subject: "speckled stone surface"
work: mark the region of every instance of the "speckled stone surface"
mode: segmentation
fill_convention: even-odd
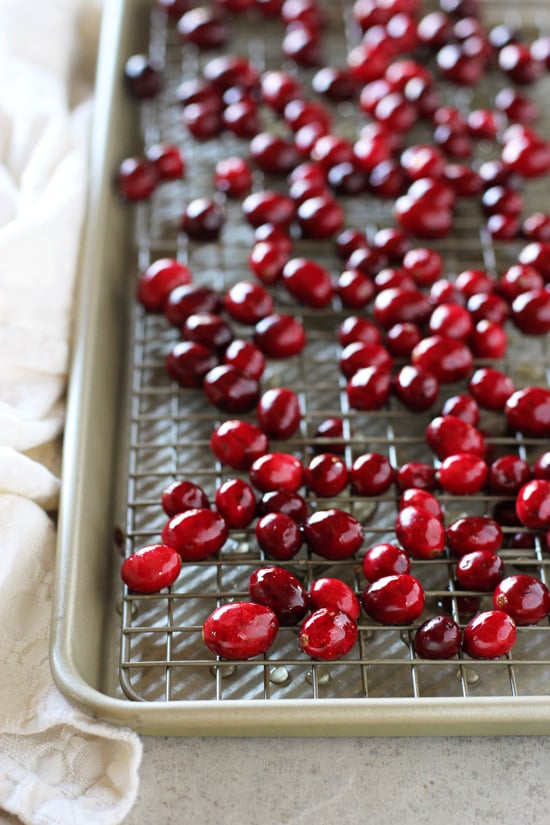
[[[364,822],[380,825],[545,825],[550,822],[550,737],[323,739],[145,738],[139,797],[124,825],[260,825],[265,822],[280,825],[342,825]]]

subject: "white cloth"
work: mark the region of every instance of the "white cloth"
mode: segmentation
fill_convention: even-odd
[[[122,822],[135,801],[142,744],[134,732],[95,721],[68,703],[53,684],[49,666],[48,651],[56,531],[48,514],[58,506],[59,437],[64,425],[64,398],[73,319],[75,275],[87,181],[87,144],[91,107],[90,99],[73,105],[86,88],[78,71],[90,58],[100,13],[98,0],[54,0],[29,6],[17,0],[0,0],[0,544],[2,551],[0,579],[0,808],[30,825],[111,825]]]

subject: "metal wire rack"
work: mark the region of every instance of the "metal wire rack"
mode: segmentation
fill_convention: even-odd
[[[247,598],[249,575],[257,566],[272,563],[257,546],[253,528],[233,532],[218,557],[185,566],[171,590],[145,597],[123,590],[121,604],[120,682],[126,698],[143,702],[245,699],[267,700],[341,698],[507,697],[547,695],[550,681],[550,627],[547,620],[520,629],[512,654],[497,660],[471,660],[463,654],[449,661],[419,659],[413,648],[414,626],[385,627],[361,615],[358,645],[342,660],[328,664],[312,661],[297,648],[296,627],[282,627],[268,655],[247,661],[217,661],[201,640],[202,623],[214,607],[226,601]],[[201,390],[182,390],[165,374],[164,357],[179,334],[162,316],[147,314],[135,303],[133,282],[128,300],[135,304],[128,374],[129,411],[128,440],[123,465],[127,491],[124,554],[158,539],[166,518],[160,506],[161,491],[175,479],[189,478],[200,484],[211,498],[221,481],[237,474],[216,462],[208,447],[210,436],[222,414],[207,404]],[[226,222],[220,243],[193,244],[178,229],[178,218],[187,199],[213,193],[212,170],[217,158],[246,152],[246,144],[225,133],[215,140],[196,142],[185,133],[174,91],[184,78],[195,77],[209,56],[182,45],[160,12],[151,10],[150,52],[164,64],[165,89],[158,99],[142,104],[141,123],[144,146],[159,140],[180,144],[187,161],[186,179],[160,187],[151,202],[136,209],[134,238],[136,275],[157,257],[173,256],[189,264],[195,278],[224,292],[235,281],[250,277],[247,262],[253,232],[242,219],[239,202],[225,201]],[[298,434],[276,447],[306,459],[323,443],[313,437],[321,420],[339,415],[344,421],[344,453],[347,463],[368,450],[385,453],[395,468],[408,461],[435,461],[424,440],[425,426],[447,397],[464,388],[457,385],[443,386],[435,408],[424,414],[412,414],[392,398],[385,409],[369,414],[350,409],[338,363],[337,325],[351,313],[335,303],[329,310],[308,310],[295,304],[283,289],[274,288],[277,306],[302,317],[309,339],[303,354],[283,363],[270,361],[261,387],[290,386],[298,392],[303,415]],[[484,268],[496,275],[517,259],[520,242],[494,243],[481,227],[478,206],[460,202],[452,235],[431,245],[443,253],[448,278],[467,268]],[[445,555],[436,560],[413,562],[412,569],[426,588],[425,616],[445,611],[463,626],[469,617],[470,599],[478,598],[480,609],[490,605],[490,596],[458,590],[454,575],[455,558]],[[397,501],[394,493],[369,500],[346,492],[335,501],[318,498],[303,490],[311,509],[340,506],[358,516],[365,528],[365,545],[392,540]],[[503,366],[518,386],[550,384],[550,346],[547,338],[528,338],[509,328],[510,344]],[[279,34],[276,22],[243,19],[232,28],[231,51],[247,55],[259,69],[281,66]],[[338,564],[310,555],[305,546],[291,562],[276,562],[294,571],[305,585],[321,575],[338,575],[360,594],[365,586],[359,557]],[[536,32],[550,34],[550,16],[544,0],[526,4],[485,2],[483,8],[488,20],[507,22],[533,38]],[[503,414],[483,411],[481,424],[496,455],[514,452],[532,462],[549,444],[507,432]],[[519,528],[505,525],[506,542],[502,553],[508,574],[525,570],[548,582],[550,558],[539,534],[528,549],[509,548],[509,539]],[[377,228],[392,225],[391,205],[367,196],[342,198],[348,225],[363,228],[370,237]],[[340,62],[358,35],[350,21],[350,3],[344,0],[327,6],[331,19],[327,44],[332,62]],[[469,498],[440,494],[448,523],[461,514],[490,513],[506,499],[484,493]],[[495,75],[474,91],[443,86],[449,101],[461,108],[484,104],[504,82]],[[294,253],[320,261],[335,274],[342,268],[331,243],[295,239]],[[352,105],[334,107],[336,132],[353,137],[363,121]],[[526,211],[550,207],[545,182],[533,182],[525,189]],[[550,91],[550,79],[544,79],[531,93],[542,103],[540,128],[550,135],[550,118],[543,104]],[[254,188],[282,185],[255,172]],[[234,325],[236,337],[248,337],[251,330]],[[278,128],[267,113],[265,128]],[[307,86],[311,73],[299,70]]]

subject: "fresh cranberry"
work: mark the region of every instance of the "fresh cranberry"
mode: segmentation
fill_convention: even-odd
[[[162,492],[161,501],[162,507],[165,513],[170,517],[189,509],[202,508],[207,508],[210,506],[208,497],[202,488],[194,482],[187,480],[175,481],[168,485]]]
[[[476,293],[487,293],[496,288],[497,284],[496,280],[484,270],[478,269],[468,269],[460,272],[457,276],[455,281],[455,285],[458,291],[463,294],[466,300]]]
[[[493,493],[508,495],[516,495],[524,484],[531,479],[531,471],[529,465],[526,460],[512,454],[500,456],[489,465],[488,488]]]
[[[307,501],[298,493],[285,490],[266,491],[261,497],[259,503],[259,512],[263,515],[270,513],[281,513],[290,517],[300,525],[307,518],[308,510]]]
[[[541,137],[532,131],[524,130],[522,132],[516,131],[509,139],[504,141],[501,154],[501,158],[505,168],[523,178],[529,179],[539,177],[547,173],[550,168],[550,145]]]
[[[214,9],[206,7],[196,7],[183,14],[177,22],[177,32],[182,40],[193,44],[200,50],[213,50],[222,47],[228,39],[228,31],[219,13]]]
[[[386,259],[371,247],[359,247],[352,251],[346,261],[346,268],[354,270],[358,270],[371,277],[375,275],[382,267],[386,265]]]
[[[290,101],[285,107],[283,115],[285,121],[295,133],[304,126],[310,123],[320,123],[329,131],[332,125],[332,116],[329,110],[323,104],[314,101],[297,98]]]
[[[454,162],[446,164],[443,177],[444,181],[449,184],[454,192],[456,197],[471,198],[479,195],[483,189],[483,182],[478,170],[473,168],[467,163]]]
[[[445,491],[454,495],[472,495],[482,490],[486,484],[488,469],[486,462],[478,456],[467,453],[461,453],[447,456],[441,464],[438,474],[440,484]]]
[[[501,325],[505,322],[509,314],[509,309],[508,305],[504,299],[495,293],[476,293],[469,298],[467,302],[467,308],[471,316],[473,321],[476,325],[481,321],[489,321]]]
[[[312,613],[301,625],[298,635],[298,642],[301,649],[310,656],[316,659],[328,661],[338,659],[350,652],[357,640],[358,632],[356,623],[346,613],[326,608],[320,608]]]
[[[406,365],[399,370],[394,379],[393,390],[398,399],[409,409],[415,411],[424,411],[430,408],[435,402],[439,393],[439,384],[437,379],[433,374],[422,368],[414,365]]]
[[[362,316],[353,315],[348,317],[342,321],[337,330],[339,342],[343,348],[350,344],[357,341],[366,343],[380,345],[382,338],[379,328],[369,319]]]
[[[491,551],[481,549],[466,553],[460,557],[456,569],[456,577],[460,586],[466,590],[470,590],[486,592],[492,591],[504,577],[505,566],[502,557]]]
[[[364,232],[357,229],[348,228],[341,231],[335,238],[335,246],[338,256],[344,260],[347,260],[351,254],[357,249],[365,249],[369,246]]]
[[[368,582],[373,582],[381,578],[392,575],[397,575],[410,572],[410,559],[403,549],[394,544],[386,543],[379,543],[368,548],[365,553],[362,560],[362,570],[364,575]]]
[[[332,297],[333,289],[332,280],[329,272],[323,267],[312,260],[305,258],[290,258],[282,270],[282,282],[288,291],[297,301],[308,306],[319,308],[327,306]]]
[[[310,68],[316,68],[322,65],[324,59],[323,50],[323,42],[317,29],[307,25],[303,25],[296,21],[286,29],[281,42],[281,51],[285,57],[292,60],[299,66]]]
[[[254,138],[260,131],[261,125],[257,106],[255,101],[248,96],[245,96],[226,105],[221,114],[221,122],[226,129],[238,137],[246,139]]]
[[[428,239],[436,239],[446,237],[450,231],[453,223],[453,215],[450,206],[443,207],[430,197],[414,197],[410,191],[396,199],[394,209],[395,217],[400,227],[404,230],[417,238]]]
[[[425,596],[422,586],[418,580],[409,574],[404,573],[383,577],[372,582],[364,592],[362,598],[362,606],[370,617],[381,623],[389,625],[409,625],[422,614],[424,608]]]
[[[145,54],[134,54],[128,58],[124,66],[124,75],[126,87],[132,96],[139,99],[151,99],[157,96],[162,87],[163,83],[161,68],[153,62]]]
[[[189,284],[193,278],[188,267],[172,258],[160,258],[151,263],[139,276],[137,286],[137,300],[150,312],[160,312],[170,292],[178,286]]]
[[[506,299],[510,303],[517,297],[523,293],[533,290],[541,289],[544,285],[544,280],[541,274],[532,266],[525,264],[516,264],[507,268],[502,274],[499,279],[498,286],[499,291]]]
[[[530,529],[537,530],[544,530],[550,528],[550,481],[543,479],[532,479],[522,486],[517,496],[516,503],[516,514],[522,524]]]
[[[163,544],[155,544],[142,547],[126,558],[121,566],[121,578],[131,591],[143,594],[156,593],[174,583],[180,572],[182,564],[181,557],[174,547]]]
[[[437,498],[427,490],[415,488],[407,488],[401,494],[399,501],[399,510],[407,506],[411,506],[423,508],[443,522],[444,518],[443,508]]]
[[[255,532],[259,547],[270,557],[281,561],[290,560],[298,553],[302,544],[302,535],[297,521],[290,514],[280,511],[266,513],[258,519]],[[286,492],[282,490],[277,492]]]
[[[435,51],[448,42],[452,35],[452,23],[448,15],[440,10],[427,13],[418,22],[417,34],[420,42]]]
[[[391,373],[385,369],[374,365],[360,369],[351,376],[347,383],[346,390],[349,403],[352,408],[357,410],[368,411],[381,409],[386,404],[390,397],[392,381]]]
[[[373,306],[374,318],[383,328],[388,329],[398,323],[412,323],[421,325],[427,320],[432,310],[428,298],[418,289],[388,288],[381,291],[376,295]]]
[[[546,282],[550,281],[550,242],[533,241],[521,249],[518,256],[518,262],[523,265],[529,265],[536,269],[542,275]]]
[[[526,217],[522,224],[522,232],[525,237],[534,241],[541,241],[546,242],[550,241],[550,214],[538,211],[531,214]]]
[[[281,136],[268,132],[260,132],[253,137],[249,144],[249,148],[252,159],[261,170],[267,173],[275,175],[285,175],[300,161],[300,155],[292,143]]]
[[[443,551],[445,543],[445,530],[439,518],[433,515],[423,507],[409,505],[398,511],[395,523],[395,532],[398,540],[405,550],[412,558],[421,559],[427,559],[439,557]]]
[[[470,345],[473,355],[478,358],[497,360],[503,358],[506,352],[508,339],[506,331],[502,325],[490,320],[481,320],[475,324],[470,340]]]
[[[269,607],[252,602],[232,602],[218,607],[209,615],[204,623],[202,633],[205,644],[213,653],[222,658],[231,660],[242,659],[249,659],[264,653],[270,648],[274,641],[279,627],[279,623],[275,614]]]
[[[502,125],[502,116],[490,109],[474,109],[467,114],[467,128],[470,135],[474,138],[484,140],[495,140]]]
[[[428,287],[441,277],[443,270],[443,259],[439,252],[425,247],[414,247],[406,251],[402,261],[402,266],[413,278],[418,287]]]
[[[314,75],[312,79],[312,87],[316,94],[322,95],[330,100],[339,102],[353,99],[356,93],[357,87],[349,71],[345,68],[330,66],[325,66],[320,68]]]
[[[375,288],[372,280],[364,274],[357,270],[353,270],[345,269],[338,277],[336,288],[336,292],[343,306],[347,308],[360,309],[368,305],[374,296]]]
[[[512,618],[502,610],[489,610],[478,614],[471,619],[463,630],[463,648],[468,657],[490,659],[503,656],[511,651],[516,639],[516,626]]]
[[[409,488],[418,488],[426,490],[431,490],[435,489],[437,482],[436,471],[433,465],[422,462],[415,461],[411,461],[403,464],[398,468],[396,476],[396,483],[398,490],[402,491]]]
[[[311,159],[327,171],[332,167],[344,162],[353,162],[355,157],[352,145],[346,139],[330,133],[325,135],[320,136],[313,146],[311,153]]]
[[[550,610],[550,594],[547,587],[540,579],[528,574],[519,574],[505,577],[495,588],[493,595],[493,604],[496,609],[505,611],[514,621],[516,625],[528,625],[535,624],[546,617]]]
[[[378,272],[374,278],[374,285],[377,293],[385,289],[397,288],[409,290],[415,290],[416,286],[411,276],[399,267],[385,267]]]
[[[439,335],[463,341],[468,340],[473,328],[473,323],[470,314],[467,309],[461,306],[454,304],[440,303],[432,312],[428,324],[428,330],[431,335]]]
[[[249,469],[250,479],[253,485],[261,492],[266,492],[270,490],[279,490],[283,489],[295,493],[303,483],[303,468],[299,459],[288,453],[274,452],[265,454],[255,460]]]
[[[311,552],[330,560],[342,560],[350,557],[360,548],[363,541],[363,529],[360,523],[351,513],[337,508],[332,508],[325,510],[318,510],[307,518],[303,526],[305,540]]]
[[[206,375],[219,363],[218,355],[215,350],[200,343],[188,341],[178,341],[166,355],[165,364],[168,375],[181,386],[192,388],[202,386]]]
[[[227,321],[218,314],[209,312],[203,312],[199,313],[194,313],[188,316],[183,323],[181,331],[183,340],[192,341],[217,350],[225,348],[233,338],[233,333]]]
[[[382,227],[375,232],[372,242],[374,249],[382,255],[387,257],[389,261],[400,263],[406,253],[411,247],[411,241],[407,234],[395,227]]]
[[[269,437],[277,439],[287,439],[295,432],[299,425],[301,418],[301,412],[297,394],[293,390],[286,388],[273,388],[265,391],[260,398],[256,408],[256,412],[259,426]]]
[[[286,25],[296,22],[319,29],[325,24],[325,14],[322,8],[316,0],[285,0],[281,9],[281,20]]]
[[[550,480],[550,449],[540,454],[535,461],[533,467],[533,476],[538,479]],[[528,477],[524,480],[527,481]]]
[[[157,171],[159,181],[168,181],[181,179],[185,173],[185,164],[179,147],[175,145],[163,143],[156,143],[147,147],[145,155],[148,160],[153,163]]]
[[[371,366],[376,366],[388,371],[392,370],[393,364],[393,359],[385,347],[379,344],[360,341],[353,341],[345,346],[341,353],[339,360],[339,367],[342,373],[349,379],[360,369]]]
[[[155,165],[145,158],[139,157],[128,157],[123,160],[118,169],[116,177],[116,183],[118,191],[123,198],[130,202],[137,202],[149,199],[156,187],[158,182],[158,173]]]
[[[288,254],[283,247],[275,241],[261,241],[254,244],[248,259],[248,266],[256,277],[264,284],[269,285],[277,282],[281,277],[285,265],[288,259]]]
[[[320,239],[331,237],[343,227],[345,215],[344,211],[337,201],[330,195],[322,194],[304,200],[298,207],[297,216],[302,233],[304,237]]]
[[[550,290],[540,288],[522,293],[515,298],[512,304],[512,319],[517,328],[521,330],[524,334],[533,335],[547,335],[550,331]]]
[[[411,355],[412,351],[422,338],[422,332],[418,325],[408,322],[394,324],[386,331],[386,345],[389,352],[396,357],[403,357],[407,358]]]
[[[313,580],[310,585],[308,592],[310,605],[313,611],[323,608],[331,610],[343,612],[356,622],[359,617],[361,606],[357,597],[349,585],[340,579],[329,577],[324,577]]]
[[[179,104],[184,108],[190,105],[198,103],[206,103],[213,107],[215,106],[221,110],[222,102],[219,92],[211,82],[207,81],[202,77],[195,77],[184,81],[179,85],[175,91],[175,97]]]
[[[248,422],[236,419],[234,420],[226,420],[216,427],[212,434],[210,441],[210,447],[215,456],[222,464],[230,466],[235,469],[246,470],[259,458],[268,451],[268,438],[258,427]]]
[[[259,79],[256,71],[246,59],[233,55],[224,55],[211,58],[204,64],[202,76],[219,91],[224,92],[232,88],[248,90],[254,89],[258,85]]]
[[[343,454],[345,450],[344,425],[342,418],[336,417],[330,417],[320,422],[314,433],[315,444],[313,446],[315,450],[323,452],[330,452],[338,455]]]
[[[458,305],[465,305],[466,302],[463,295],[449,279],[445,278],[440,278],[431,285],[429,292],[429,301],[432,306],[437,306],[443,303],[454,303]]]
[[[524,200],[522,195],[519,191],[501,186],[492,186],[484,191],[481,200],[482,209],[485,215],[504,215],[516,217],[520,215],[524,208]]]
[[[229,413],[236,413],[248,411],[253,408],[257,402],[259,394],[259,385],[256,379],[241,372],[230,364],[222,364],[213,368],[205,375],[203,385],[206,397],[211,404],[219,409]]]
[[[456,519],[446,528],[446,541],[451,552],[456,556],[460,557],[468,553],[479,551],[497,553],[501,548],[503,541],[503,532],[498,522],[488,516],[475,516],[463,516]]]
[[[534,386],[528,386],[512,394],[506,403],[505,408],[506,419],[511,428],[520,432],[524,435],[536,438],[550,438],[550,389]]]
[[[273,298],[261,285],[248,281],[239,281],[230,288],[224,298],[224,306],[226,310],[234,320],[245,325],[253,325],[273,312],[274,306]]]
[[[462,635],[460,628],[452,618],[442,615],[437,615],[425,620],[418,628],[414,637],[414,647],[417,654],[421,657],[427,659],[450,659],[457,655],[461,647]]]
[[[219,160],[216,164],[214,174],[214,185],[217,190],[224,193],[229,197],[237,198],[249,194],[252,184],[252,173],[248,164],[243,158],[237,157],[230,157]]]
[[[261,92],[263,102],[277,112],[282,113],[286,105],[292,100],[303,97],[303,90],[299,80],[284,71],[276,70],[271,70],[264,73],[260,78]]]
[[[477,427],[480,417],[480,412],[478,404],[470,394],[460,393],[448,397],[442,407],[441,414],[443,416],[451,415],[462,419],[474,427]]]
[[[298,319],[290,315],[273,313],[255,324],[254,341],[267,357],[276,359],[287,358],[297,355],[304,349],[306,338],[304,327]]]
[[[366,496],[381,495],[389,490],[395,479],[395,471],[386,456],[380,453],[370,452],[361,455],[354,459],[350,471],[350,478],[353,490],[357,495]]]
[[[164,543],[169,545],[177,550],[183,561],[200,561],[218,553],[228,538],[228,526],[221,514],[208,508],[196,508],[187,510],[172,517],[163,528],[161,536]]]
[[[295,216],[295,205],[291,198],[278,192],[266,190],[251,193],[245,198],[242,204],[242,210],[245,217],[254,228],[267,223],[285,227],[288,226]]]
[[[428,144],[414,144],[407,147],[402,153],[400,157],[400,162],[408,177],[411,180],[427,177],[434,177],[438,178],[442,176],[444,171],[446,159],[443,153],[438,147]]]
[[[182,121],[188,132],[197,140],[207,140],[218,136],[221,132],[224,125],[222,114],[221,105],[219,100],[207,100],[185,105],[182,114]]]
[[[255,515],[256,507],[256,499],[253,490],[247,482],[239,478],[233,478],[225,481],[216,489],[215,500],[216,507],[223,517],[228,527],[236,529],[247,527],[252,521]]]
[[[205,197],[192,200],[186,206],[181,218],[181,228],[191,239],[201,241],[210,241],[217,240],[219,236],[225,220],[225,214],[223,208],[213,200]]]
[[[473,357],[469,348],[463,341],[439,335],[432,335],[425,338],[414,347],[411,354],[411,359],[413,364],[433,374],[439,382],[444,384],[457,382],[468,377],[473,367]]]
[[[476,428],[466,421],[454,415],[445,415],[434,418],[428,425],[426,429],[426,439],[429,446],[438,457],[442,460],[448,456],[460,453],[467,453],[483,457],[486,451],[485,441]]]
[[[500,69],[516,84],[531,84],[541,76],[545,68],[543,63],[535,58],[528,44],[515,42],[507,44],[500,49],[498,53],[498,64]]]
[[[304,471],[305,482],[313,494],[320,497],[330,497],[335,496],[342,492],[346,487],[348,482],[348,470],[344,461],[340,456],[330,453],[320,453],[312,458]]]
[[[272,609],[276,615],[281,626],[293,625],[302,619],[308,610],[308,595],[304,587],[298,578],[288,570],[275,566],[269,566],[256,569],[251,575],[249,581],[249,596],[253,602],[264,605]]]
[[[507,400],[515,392],[515,387],[511,378],[506,374],[494,368],[488,367],[484,367],[476,369],[470,379],[468,385],[469,391],[481,408],[498,411],[503,410]]]
[[[323,196],[327,194],[327,186],[325,180],[319,181],[307,178],[300,178],[289,184],[288,194],[297,205],[300,205],[306,201],[319,196]]]
[[[264,223],[256,227],[254,231],[254,237],[255,243],[267,242],[276,244],[288,257],[292,249],[292,240],[287,229],[282,225],[278,225],[270,223]]]

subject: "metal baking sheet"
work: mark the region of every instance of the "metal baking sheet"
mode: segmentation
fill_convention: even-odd
[[[201,391],[179,389],[165,374],[164,356],[179,334],[163,317],[145,313],[135,300],[136,277],[152,260],[170,255],[188,263],[196,279],[221,290],[250,275],[246,264],[253,232],[242,220],[239,202],[225,202],[226,223],[219,243],[190,243],[177,227],[183,204],[193,197],[212,194],[212,171],[217,158],[246,152],[246,143],[225,133],[219,139],[196,142],[185,133],[174,91],[184,78],[195,77],[210,56],[183,46],[154,3],[141,0],[115,0],[107,5],[102,34],[91,167],[91,192],[83,257],[65,442],[52,646],[52,671],[61,690],[90,714],[144,733],[238,735],[361,735],[531,733],[550,732],[550,627],[547,621],[520,629],[512,654],[497,660],[420,660],[413,651],[414,627],[384,627],[361,615],[358,644],[345,659],[329,664],[312,661],[297,648],[295,628],[282,628],[267,656],[236,663],[218,662],[202,643],[201,624],[217,603],[246,596],[249,575],[256,566],[269,562],[256,545],[253,528],[233,533],[217,558],[186,566],[171,590],[145,597],[130,593],[120,583],[122,557],[144,544],[158,540],[166,518],[160,506],[160,493],[173,479],[192,478],[212,497],[219,482],[235,473],[215,462],[207,444],[221,413],[205,404]],[[308,459],[317,423],[331,414],[344,418],[347,462],[367,450],[385,453],[396,467],[409,460],[434,460],[423,439],[424,427],[435,411],[413,416],[393,400],[382,412],[366,414],[350,409],[338,367],[337,323],[352,312],[336,305],[329,310],[306,310],[275,289],[276,305],[303,318],[309,341],[302,355],[284,363],[269,362],[261,387],[286,385],[297,389],[304,416],[298,434],[276,446]],[[186,179],[159,187],[150,203],[132,207],[121,203],[113,191],[112,174],[121,159],[160,139],[181,145],[187,164]],[[499,273],[516,260],[521,242],[493,243],[481,227],[478,207],[465,200],[459,204],[453,234],[430,245],[442,252],[448,277],[470,267]],[[260,70],[281,65],[277,22],[244,17],[232,25],[231,52],[247,55]],[[397,501],[392,493],[371,501],[347,493],[334,502],[308,496],[311,509],[337,504],[353,512],[365,525],[365,545],[392,538]],[[547,338],[524,338],[512,330],[505,366],[519,386],[549,383],[550,350]],[[427,591],[426,616],[445,609],[464,625],[450,556],[412,564]],[[157,99],[138,105],[123,92],[122,71],[127,56],[146,49],[164,65],[165,88]],[[485,22],[505,22],[524,31],[527,39],[550,31],[550,12],[543,3],[484,2]],[[306,583],[321,575],[339,575],[360,593],[365,586],[359,557],[337,564],[309,555],[305,547],[287,566]],[[347,225],[365,229],[369,235],[392,222],[390,203],[369,196],[343,199]],[[516,452],[531,461],[548,445],[507,433],[500,414],[483,412],[482,425],[496,453]],[[331,62],[342,62],[354,36],[347,21],[351,4],[343,1],[326,5],[331,21],[327,36]],[[532,550],[503,549],[507,573],[526,571],[548,580],[548,556],[538,536]],[[466,499],[442,494],[447,522],[463,513],[490,513],[499,498],[483,494]],[[503,83],[495,75],[475,90],[447,88],[448,102],[464,108],[483,105]],[[331,243],[295,239],[294,254],[317,259],[335,273],[342,269]],[[362,122],[353,106],[341,105],[333,111],[338,133],[353,137]],[[546,180],[530,182],[525,192],[526,212],[550,208]],[[542,108],[541,130],[550,135],[550,118],[543,109],[550,90],[547,77],[532,91]],[[278,184],[255,172],[254,188]],[[438,405],[459,388],[443,386]],[[307,85],[312,71],[299,71]]]

